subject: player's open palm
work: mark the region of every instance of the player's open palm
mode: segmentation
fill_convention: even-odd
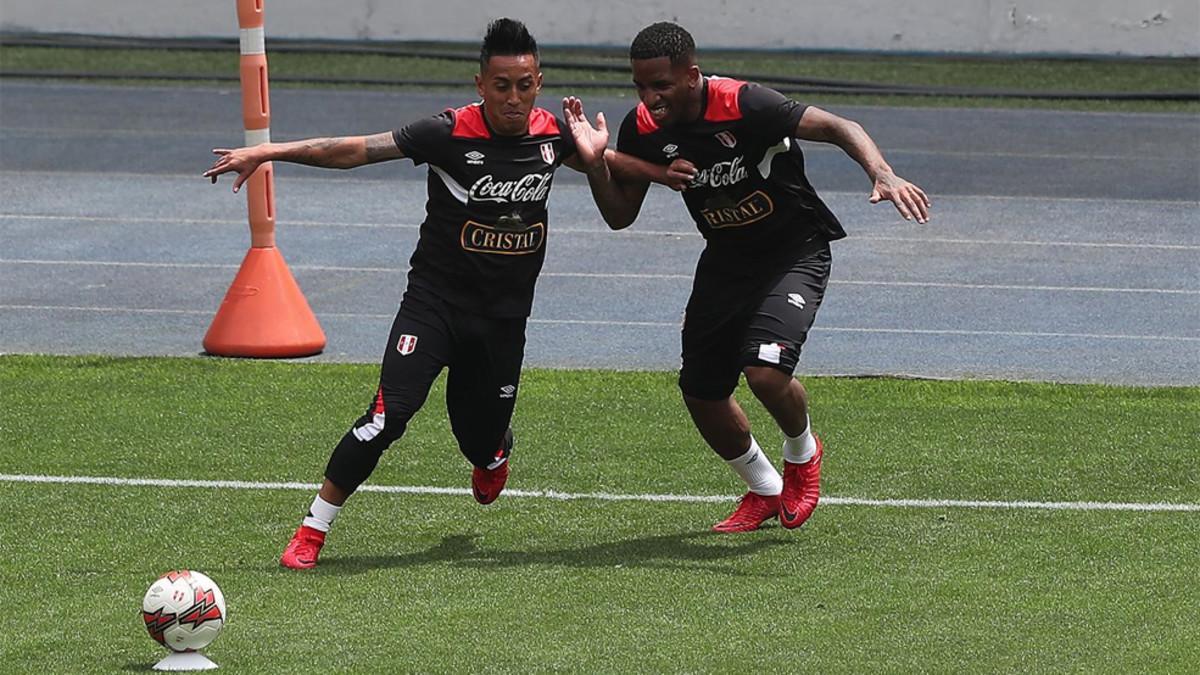
[[[595,127],[594,128],[584,113],[582,101],[575,96],[563,98],[563,108],[565,120],[569,127],[576,144],[580,161],[587,166],[596,166],[603,162],[604,153],[609,139],[609,133],[603,112],[597,114]]]
[[[929,211],[931,203],[923,190],[919,187],[891,172],[879,174],[876,178],[870,200],[872,204],[885,200],[891,201],[906,220],[916,219],[918,223],[926,223],[929,219]]]
[[[226,173],[237,173],[233,186],[233,192],[238,192],[241,186],[262,163],[254,147],[244,147],[236,149],[217,148],[212,150],[218,157],[211,168],[206,171],[202,176],[210,178],[214,185],[217,181],[217,176]]]

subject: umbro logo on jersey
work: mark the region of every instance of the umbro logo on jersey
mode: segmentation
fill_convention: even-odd
[[[788,297],[788,303],[802,309],[805,307],[805,301],[803,297],[798,293],[789,293],[787,297]]]
[[[472,150],[464,155],[467,161],[467,164],[474,165],[482,165],[485,155],[477,150]]]
[[[417,344],[418,339],[417,336],[406,334],[402,334],[399,338],[396,348],[399,353],[403,356],[406,356],[414,352]]]
[[[675,144],[668,144],[662,148],[663,153],[668,159],[676,157],[678,154],[678,146]]]
[[[733,149],[737,144],[737,138],[729,131],[722,131],[715,134],[714,137],[724,146]]]
[[[516,386],[511,384],[500,387],[499,394],[499,398],[513,398],[516,390]]]

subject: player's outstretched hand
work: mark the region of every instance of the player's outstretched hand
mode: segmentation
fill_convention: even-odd
[[[210,169],[204,172],[203,176],[211,179],[211,183],[215,184],[219,175],[226,173],[234,172],[238,174],[233,183],[233,192],[237,193],[244,182],[249,178],[262,162],[258,157],[253,146],[235,149],[215,148],[212,152],[219,156]]]
[[[918,223],[926,223],[929,219],[929,210],[932,205],[929,199],[921,188],[891,172],[886,172],[876,177],[873,191],[869,200],[872,205],[886,199],[892,202],[903,217],[907,220],[916,219]]]
[[[597,114],[594,128],[584,113],[582,101],[576,97],[571,96],[563,99],[564,118],[575,140],[580,161],[587,167],[597,167],[604,162],[604,153],[608,143],[609,135],[605,117],[602,111]]]

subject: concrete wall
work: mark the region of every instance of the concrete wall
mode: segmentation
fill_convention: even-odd
[[[489,18],[508,15],[526,22],[542,44],[626,45],[641,27],[658,20],[676,20],[692,32],[700,47],[863,50],[918,52],[1013,53],[1166,56],[1200,56],[1200,0],[822,0],[608,0],[600,3],[595,0],[440,0],[432,3],[407,0],[266,0],[267,36],[352,39],[476,41]],[[235,0],[0,0],[0,29],[10,31],[67,32],[138,36],[233,36],[236,30]]]

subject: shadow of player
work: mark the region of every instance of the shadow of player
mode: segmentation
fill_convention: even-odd
[[[493,569],[502,567],[556,566],[578,568],[659,568],[699,570],[737,575],[746,574],[736,566],[721,563],[756,554],[778,545],[789,544],[787,539],[722,535],[708,531],[676,533],[594,544],[581,547],[519,550],[488,549],[477,544],[478,534],[458,534],[444,537],[440,543],[426,550],[412,553],[380,556],[333,556],[323,559],[318,569],[335,574],[357,574],[376,569],[412,567],[437,564]]]

